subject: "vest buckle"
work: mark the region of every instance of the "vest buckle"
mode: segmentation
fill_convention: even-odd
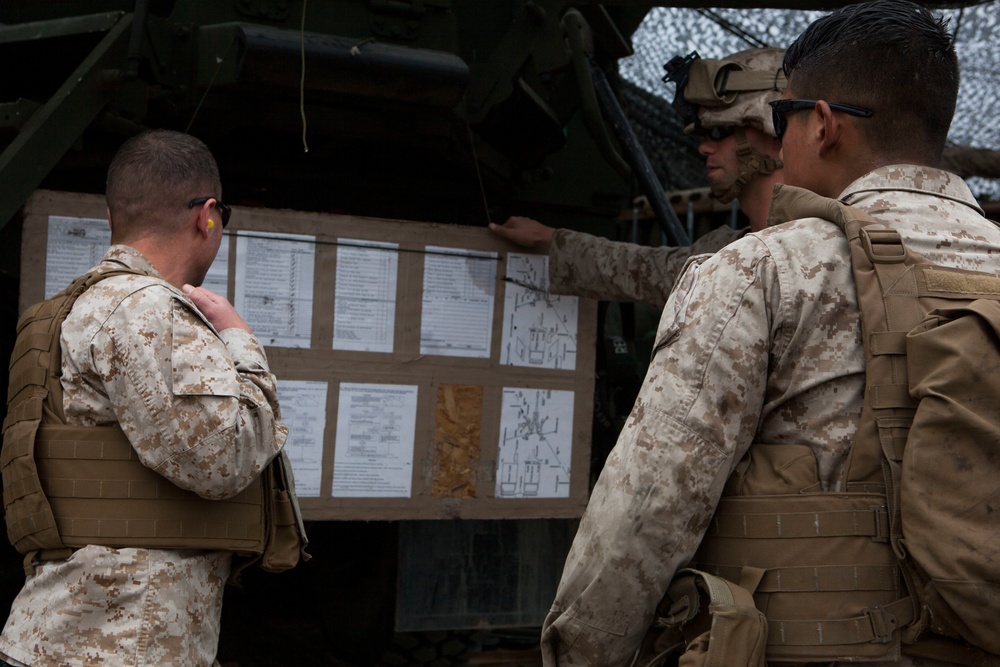
[[[905,253],[900,235],[896,230],[888,229],[870,229],[866,227],[862,227],[859,232],[859,239],[866,254],[871,262],[875,264],[901,263],[905,261]]]
[[[896,616],[888,612],[884,607],[876,606],[876,607],[865,609],[864,613],[868,618],[872,628],[873,636],[872,643],[889,643],[892,639],[892,634],[896,630],[898,623]]]
[[[887,506],[874,506],[871,508],[874,514],[875,534],[872,538],[873,541],[879,543],[889,543],[891,536],[891,525]]]

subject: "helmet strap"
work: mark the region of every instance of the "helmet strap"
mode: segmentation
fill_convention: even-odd
[[[720,203],[727,204],[737,198],[747,184],[758,174],[769,174],[782,167],[782,163],[779,159],[768,156],[755,149],[746,138],[745,128],[741,126],[736,126],[734,134],[737,143],[736,151],[740,166],[738,175],[735,179],[711,184],[711,193]]]

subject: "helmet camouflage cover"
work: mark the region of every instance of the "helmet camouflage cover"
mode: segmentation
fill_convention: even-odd
[[[663,78],[677,84],[673,106],[681,116],[686,134],[703,134],[714,127],[734,127],[735,143],[734,147],[739,163],[739,172],[730,178],[718,179],[711,183],[712,196],[725,204],[739,197],[746,185],[759,175],[771,174],[783,166],[777,156],[754,147],[746,136],[746,128],[751,127],[771,137],[776,137],[769,102],[781,97],[787,83],[782,67],[784,50],[775,48],[755,48],[736,53],[725,59],[701,59],[697,53],[676,57],[664,66],[668,74]]]
[[[678,77],[666,77],[677,82],[678,87],[674,105],[681,114],[685,125],[685,133],[692,134],[715,127],[738,126],[753,127],[775,137],[771,109],[767,102],[780,98],[787,84],[782,67],[784,50],[777,48],[753,48],[736,53],[724,59],[702,59],[693,53],[684,64],[689,68]]]

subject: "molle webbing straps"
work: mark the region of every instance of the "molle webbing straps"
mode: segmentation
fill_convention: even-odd
[[[3,428],[4,442],[0,460],[3,482],[3,496],[9,539],[19,551],[26,554],[36,550],[65,549],[58,533],[54,516],[40,485],[34,457],[36,433],[42,421],[62,423],[61,354],[59,335],[62,324],[79,295],[101,279],[115,275],[138,273],[127,268],[102,272],[96,271],[79,277],[53,298],[34,305],[23,314],[17,325],[17,341],[11,358],[7,416]]]
[[[269,528],[265,526],[265,495],[263,475],[235,497],[212,501],[181,489],[142,464],[127,437],[118,426],[84,427],[65,425],[62,408],[60,331],[62,324],[79,295],[101,279],[122,274],[149,275],[125,268],[82,275],[60,294],[27,310],[18,325],[18,339],[12,359],[9,409],[5,423],[2,457],[5,515],[10,541],[26,556],[26,570],[33,559],[65,558],[72,549],[92,544],[117,547],[227,550],[250,555],[263,553]],[[281,526],[295,521],[289,518],[287,493],[283,505],[269,512]],[[279,561],[274,569],[281,569],[285,561]]]
[[[899,627],[913,620],[913,604],[902,594],[898,564],[888,545],[889,522],[884,499],[880,494],[838,494],[803,491],[815,487],[816,473],[789,479],[789,489],[772,495],[754,495],[769,470],[779,470],[810,452],[808,447],[797,445],[754,444],[749,452],[756,464],[746,471],[746,489],[727,486],[727,494],[742,491],[751,495],[724,495],[693,562],[698,569],[741,584],[753,592],[758,607],[768,616],[767,658],[769,662],[818,662],[849,658],[856,660],[890,660],[899,655]]]
[[[1000,275],[935,265],[907,248],[898,232],[843,203],[785,186],[776,188],[772,211],[791,205],[790,219],[817,216],[840,225],[850,244],[852,270],[858,298],[866,357],[865,399],[857,433],[840,487],[848,491],[884,486],[890,521],[890,544],[914,603],[914,621],[902,631],[903,651],[917,655],[942,655],[936,644],[951,642],[951,660],[974,664],[1000,664],[1000,637],[995,630],[1000,611],[1000,543],[996,536],[995,500],[1000,496],[1000,304]]]
[[[235,496],[222,500],[208,500],[178,487],[142,464],[130,442],[119,427],[80,427],[42,424],[34,451],[42,487],[54,513],[63,544],[76,548],[92,544],[121,547],[225,550],[248,553],[260,553],[264,538],[262,484],[257,481]]]

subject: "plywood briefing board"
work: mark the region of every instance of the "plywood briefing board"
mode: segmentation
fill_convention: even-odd
[[[289,434],[286,449],[293,463],[300,503],[307,520],[574,517],[583,513],[588,493],[596,302],[547,293],[547,258],[503,242],[483,228],[291,211],[237,207],[205,286],[228,295],[265,345]],[[53,294],[99,261],[110,242],[103,196],[37,191],[25,207],[20,309]]]

